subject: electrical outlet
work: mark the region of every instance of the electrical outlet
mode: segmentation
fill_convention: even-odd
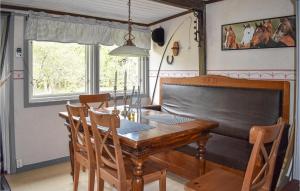
[[[21,168],[19,166],[19,158],[18,160],[17,158],[16,163],[17,168]]]
[[[17,168],[19,168],[23,167],[23,164],[22,159],[17,159],[16,164],[17,162]]]

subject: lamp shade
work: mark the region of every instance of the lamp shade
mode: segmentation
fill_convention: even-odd
[[[110,53],[109,51],[109,55],[117,56],[132,57],[141,57],[148,56],[148,51],[145,49],[139,48],[133,45],[124,45],[119,47],[115,49],[113,49]]]

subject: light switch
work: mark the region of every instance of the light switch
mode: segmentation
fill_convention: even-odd
[[[17,48],[16,51],[16,57],[23,57],[23,55],[22,48]]]

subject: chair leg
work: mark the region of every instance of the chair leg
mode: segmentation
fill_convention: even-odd
[[[100,176],[95,177],[97,178],[97,191],[104,191],[104,180],[100,178]]]
[[[161,175],[160,179],[159,180],[159,191],[166,191],[166,170],[164,170]]]
[[[79,179],[80,167],[80,163],[79,163],[76,161],[74,161],[74,188],[73,186],[74,190],[75,191],[79,190],[78,189]]]
[[[90,167],[88,174],[89,172],[88,177],[88,191],[94,191],[95,177],[95,170],[91,168]]]

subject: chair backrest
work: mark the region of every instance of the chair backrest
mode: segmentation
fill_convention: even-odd
[[[120,126],[120,119],[118,115],[112,114],[101,113],[93,111],[89,111],[94,139],[96,147],[96,156],[97,168],[106,167],[113,169],[117,171],[118,180],[122,183],[126,183],[126,175],[122,152],[117,131]],[[99,126],[106,128],[108,128],[104,130],[99,130]]]
[[[252,152],[248,164],[243,183],[242,191],[257,190],[262,190],[269,191],[272,181],[273,174],[277,156],[278,149],[284,128],[284,121],[280,118],[277,123],[277,124],[269,126],[253,126],[250,131],[250,136],[249,141],[253,146]],[[272,144],[271,150],[268,152],[264,144]]]
[[[98,109],[103,107],[108,107],[108,103],[110,99],[110,94],[108,93],[105,93],[101,94],[85,95],[79,95],[79,97],[80,103],[88,109],[90,109],[92,103],[99,104],[97,107],[94,108]]]
[[[75,106],[68,103],[66,106],[68,113],[69,123],[71,130],[74,152],[82,152],[87,154],[89,160],[96,160],[93,158],[95,158],[93,149],[91,141],[91,136],[86,120],[86,113],[85,115],[86,108],[82,106]]]

